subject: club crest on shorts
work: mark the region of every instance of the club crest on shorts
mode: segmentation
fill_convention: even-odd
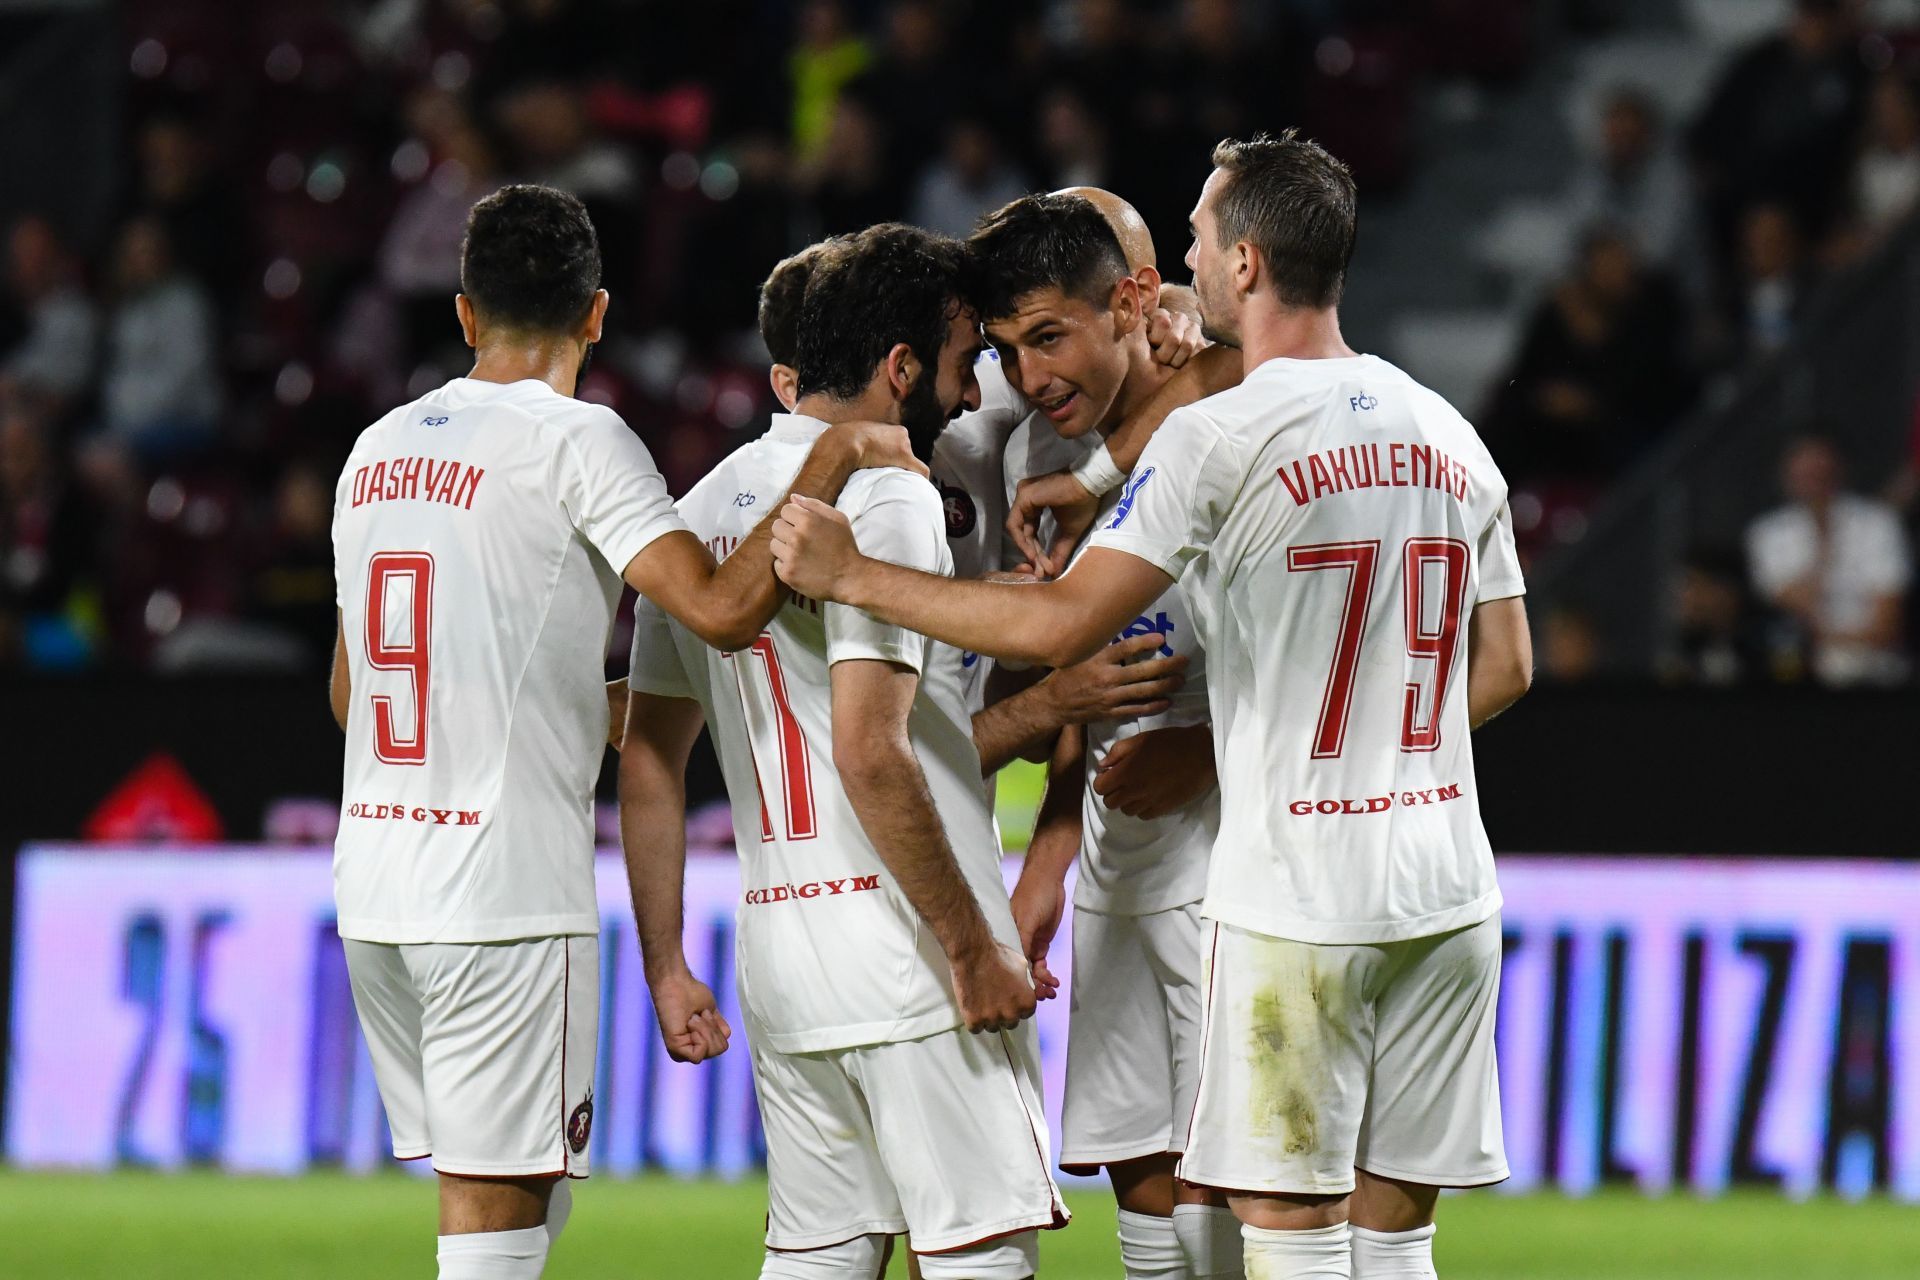
[[[576,1155],[584,1151],[590,1139],[594,1110],[591,1089],[586,1098],[574,1109],[567,1123],[566,1134],[570,1149]]]
[[[941,485],[940,490],[945,516],[948,538],[953,539],[965,538],[974,531],[978,518],[976,505],[970,494],[964,489],[955,486]]]

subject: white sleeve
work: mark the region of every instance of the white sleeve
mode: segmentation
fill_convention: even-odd
[[[903,471],[891,471],[877,479],[856,509],[850,511],[853,533],[860,552],[868,557],[934,573],[948,573],[944,542],[944,519],[938,494],[928,482]],[[829,664],[852,659],[875,659],[923,670],[929,641],[918,633],[882,622],[855,607],[829,603],[823,609]]]
[[[1515,541],[1509,504],[1503,502],[1482,532],[1476,552],[1479,576],[1476,604],[1524,595],[1526,588]]]
[[[1225,436],[1211,419],[1190,407],[1177,410],[1154,435],[1132,473],[1111,515],[1092,534],[1087,545],[1125,552],[1149,562],[1178,580],[1188,564],[1212,544],[1242,479]]]
[[[614,412],[596,406],[563,436],[571,447],[574,465],[564,483],[563,503],[575,528],[603,555],[616,573],[622,573],[634,557],[661,535],[687,528],[676,510],[664,480],[644,444]]]
[[[648,598],[641,596],[635,601],[634,630],[627,681],[631,691],[668,697],[693,698],[697,696],[675,641],[673,620]]]
[[[1749,527],[1747,537],[1748,567],[1753,584],[1762,596],[1770,601],[1807,571],[1810,558],[1795,530],[1790,513],[1777,511],[1759,517]]]

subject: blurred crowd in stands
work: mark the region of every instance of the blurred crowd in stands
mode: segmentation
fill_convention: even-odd
[[[646,439],[676,492],[684,491],[772,408],[753,320],[757,285],[774,261],[817,237],[896,217],[955,233],[1018,193],[1079,183],[1111,186],[1142,208],[1173,277],[1213,140],[1298,124],[1354,165],[1368,199],[1389,200],[1415,164],[1417,86],[1440,79],[1514,80],[1528,67],[1535,13],[1528,0],[488,0],[266,1],[137,0],[126,7],[125,191],[110,234],[86,244],[31,212],[7,227],[0,309],[0,667],[324,668],[335,625],[329,528],[335,472],[356,432],[383,411],[467,368],[451,304],[466,208],[507,180],[551,182],[582,197],[600,229],[614,311],[581,395],[614,405]],[[1514,366],[1477,419],[1537,527],[1558,504],[1586,504],[1684,415],[1707,380],[1786,343],[1821,277],[1870,252],[1920,196],[1920,106],[1898,42],[1866,38],[1841,0],[1800,0],[1787,27],[1725,66],[1697,119],[1665,121],[1647,99],[1624,91],[1605,106],[1600,155],[1569,192],[1584,232],[1576,262],[1534,313]],[[1698,681],[1902,678],[1913,483],[1847,492],[1831,450],[1812,440],[1785,459],[1787,507],[1754,527],[1749,546],[1701,556],[1680,588],[1685,639],[1665,674]],[[1582,620],[1544,620],[1547,674],[1580,678]]]

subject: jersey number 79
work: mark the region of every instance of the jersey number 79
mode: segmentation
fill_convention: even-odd
[[[1468,581],[1469,547],[1461,540],[1438,537],[1416,537],[1404,542],[1400,564],[1408,657],[1432,663],[1430,702],[1423,698],[1422,682],[1411,679],[1405,686],[1399,748],[1405,752],[1435,751],[1441,742],[1440,716],[1458,651],[1458,632]],[[1291,547],[1287,552],[1290,573],[1345,569],[1349,577],[1335,648],[1311,753],[1313,759],[1337,758],[1342,754],[1381,546],[1378,539]],[[1440,591],[1437,610],[1429,620],[1428,591],[1436,585]]]

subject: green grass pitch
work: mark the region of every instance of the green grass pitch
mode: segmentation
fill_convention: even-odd
[[[396,1173],[364,1178],[318,1175],[283,1180],[196,1174],[51,1175],[0,1170],[0,1275],[9,1280],[221,1280],[226,1276],[252,1280],[416,1280],[433,1275],[433,1191],[431,1183]],[[1441,1275],[1461,1280],[1901,1280],[1920,1275],[1920,1210],[1883,1201],[1796,1203],[1749,1193],[1709,1201],[1612,1193],[1584,1199],[1475,1193],[1442,1201],[1437,1254]],[[547,1269],[552,1280],[639,1280],[651,1278],[750,1280],[757,1274],[764,1185],[598,1178],[577,1187],[575,1216]],[[1043,1238],[1041,1275],[1052,1280],[1117,1280],[1120,1274],[1111,1201],[1101,1193],[1071,1194],[1075,1223]]]

